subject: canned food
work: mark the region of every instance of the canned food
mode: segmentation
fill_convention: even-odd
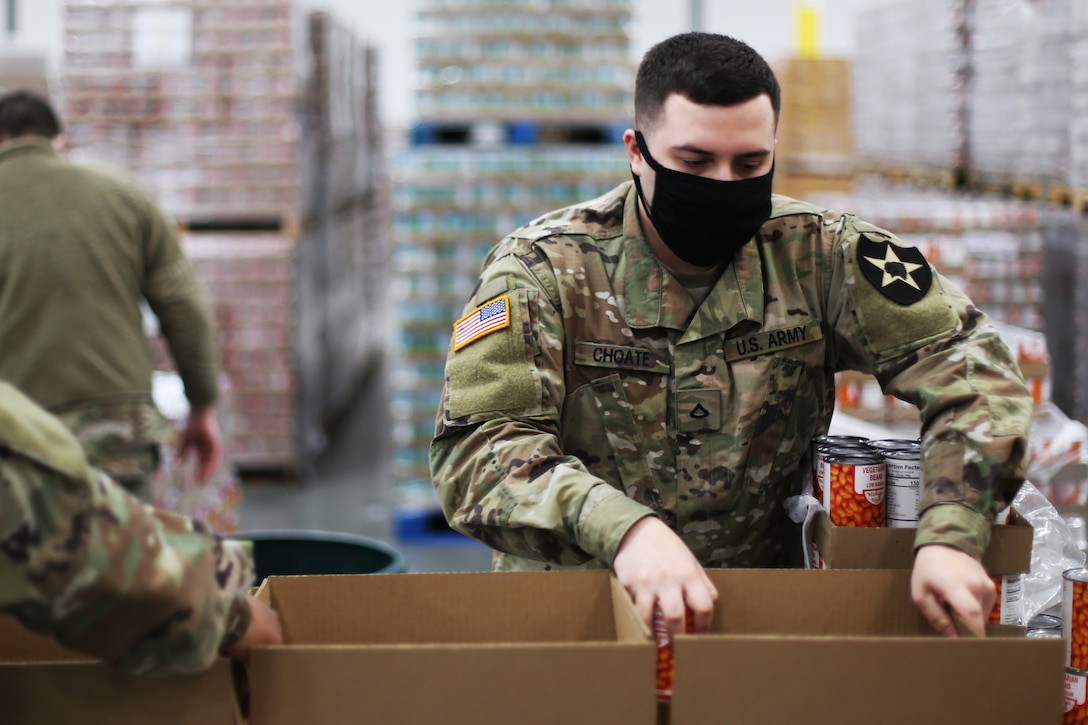
[[[1064,702],[1064,713],[1063,724],[1070,725],[1088,723],[1088,707],[1086,693],[1088,682],[1088,672],[1066,667],[1064,689],[1065,693]]]
[[[845,454],[835,454],[825,457],[826,483],[823,493],[823,504],[833,525],[857,527],[880,527],[884,526],[885,480],[885,467],[880,455],[852,452]]]
[[[858,436],[834,435],[825,435],[814,438],[811,443],[812,458],[811,475],[815,498],[822,501],[822,492],[819,487],[818,480],[820,473],[821,458],[818,453],[819,446],[838,445],[852,445],[856,447],[865,445],[868,439]]]
[[[1026,627],[1030,630],[1054,630],[1060,633],[1062,626],[1062,619],[1057,616],[1046,614],[1037,614],[1028,621]]]
[[[865,455],[874,453],[865,443],[847,441],[842,443],[827,443],[817,445],[814,452],[815,460],[815,474],[813,480],[814,497],[823,503],[826,484],[827,471],[824,460],[831,455],[846,455],[854,453]]]
[[[824,435],[816,438],[812,441],[816,444],[832,443],[837,444],[867,444],[869,439],[862,436],[838,435]]]
[[[674,677],[674,659],[671,639],[663,613],[659,606],[655,605],[654,611],[653,626],[654,637],[657,648],[656,693],[658,700],[671,700]],[[694,631],[693,624],[693,615],[691,610],[686,610],[684,629],[684,633],[690,634]]]
[[[917,440],[911,439],[873,439],[868,441],[868,446],[880,452],[891,450],[912,450],[920,448],[920,444]]]
[[[1066,640],[1066,666],[1081,671],[1088,670],[1088,568],[1067,569],[1063,574],[1063,636]]]
[[[1055,616],[1043,614],[1038,614],[1031,619],[1027,624],[1026,636],[1032,638],[1062,638],[1062,622],[1061,618]]]
[[[921,496],[921,451],[919,446],[907,449],[886,449],[881,451],[886,469],[886,526],[894,528],[916,528],[918,523],[918,512]]]
[[[1018,626],[1022,624],[1023,614],[1023,578],[1021,574],[991,577],[997,591],[997,597],[987,623]]]

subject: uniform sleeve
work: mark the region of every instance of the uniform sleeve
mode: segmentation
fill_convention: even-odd
[[[212,405],[217,398],[218,358],[214,324],[203,292],[193,267],[181,248],[172,223],[157,207],[151,199],[144,197],[144,220],[146,273],[143,293],[158,320],[185,389],[187,399],[193,408],[203,408]]]
[[[222,646],[233,641],[249,626],[250,610],[244,596],[253,579],[252,561],[243,543],[220,540],[194,521],[142,505],[101,472],[92,469],[86,478],[67,475],[0,447],[0,612],[14,615],[30,628],[53,636],[64,645],[102,659],[137,675],[189,674],[209,668]]]
[[[486,267],[473,300],[467,307],[463,334],[455,333],[446,366],[445,388],[430,452],[431,471],[446,517],[454,529],[508,554],[558,565],[578,565],[594,559],[610,566],[624,534],[636,521],[654,512],[590,473],[577,456],[563,450],[559,416],[565,393],[563,366],[563,320],[559,289],[546,285],[547,274],[534,274],[520,256],[506,253]],[[462,344],[472,336],[478,310],[505,299],[510,311],[509,324]]]
[[[875,374],[884,392],[917,406],[921,417],[924,485],[915,548],[932,543],[952,545],[979,559],[988,544],[994,516],[1012,500],[1024,479],[1028,433],[1034,405],[1017,364],[986,315],[928,264],[917,249],[904,246],[887,232],[847,217],[833,259],[830,295],[838,369],[856,369]]]

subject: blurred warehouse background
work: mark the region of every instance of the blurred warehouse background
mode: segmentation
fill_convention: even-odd
[[[50,94],[66,118],[73,159],[120,168],[147,186],[175,218],[213,304],[222,349],[225,433],[231,462],[210,486],[197,489],[181,463],[168,460],[158,493],[160,502],[203,516],[223,530],[279,527],[333,529],[389,539],[407,549],[413,568],[484,568],[488,553],[442,528],[425,462],[451,333],[487,250],[507,232],[541,212],[596,195],[630,177],[619,139],[631,122],[633,71],[644,49],[675,32],[696,28],[742,37],[774,63],[784,90],[775,190],[858,213],[918,246],[998,322],[1032,384],[1038,408],[1031,477],[1082,533],[1088,474],[1088,334],[1084,213],[1088,198],[1088,6],[1075,0],[802,0],[655,2],[651,0],[452,0],[301,2],[275,0],[0,0],[0,88],[32,87]],[[902,431],[918,424],[913,408],[886,397],[865,375],[842,375],[837,411],[845,425]],[[184,400],[149,319],[149,335],[159,350],[161,404],[177,421],[184,420]]]

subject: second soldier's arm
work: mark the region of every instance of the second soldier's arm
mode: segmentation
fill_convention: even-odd
[[[245,595],[253,579],[252,561],[242,542],[223,541],[191,519],[149,508],[130,496],[103,473],[89,467],[77,442],[58,421],[7,386],[0,384],[0,577],[0,612],[14,615],[30,628],[53,636],[64,645],[105,660],[132,673],[152,675],[190,673],[208,668],[221,649],[235,645],[249,631],[253,613]],[[276,642],[274,632],[264,642]]]

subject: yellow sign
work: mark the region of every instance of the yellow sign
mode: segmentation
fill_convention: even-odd
[[[798,58],[813,59],[821,57],[822,53],[820,36],[823,17],[822,3],[820,4],[799,0],[793,3],[793,12],[795,35],[795,42]]]

